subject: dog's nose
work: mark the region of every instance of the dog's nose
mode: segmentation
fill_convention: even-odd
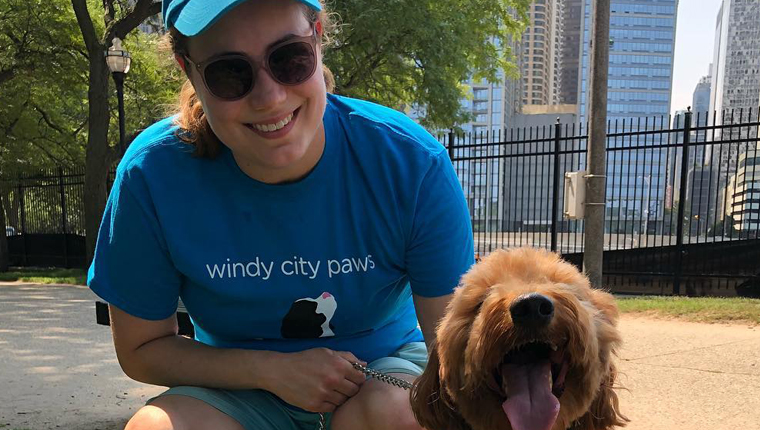
[[[537,328],[542,327],[549,324],[554,314],[554,306],[551,300],[546,296],[536,293],[532,293],[519,297],[510,307],[510,311],[514,324],[518,326]]]

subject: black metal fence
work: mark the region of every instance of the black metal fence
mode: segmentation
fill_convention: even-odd
[[[0,181],[0,192],[6,216],[6,236],[8,236],[11,265],[24,266],[81,267],[86,265],[84,206],[84,169],[67,169],[59,168],[22,175],[11,181]],[[113,179],[114,171],[108,177],[109,186]]]
[[[660,117],[610,122],[608,128],[604,265],[605,281],[612,289],[645,293],[683,293],[720,292],[728,294],[760,284],[760,152],[758,146],[759,110],[727,112],[721,116],[689,113],[671,118]],[[563,217],[565,173],[585,170],[587,130],[578,124],[556,124],[541,127],[501,130],[491,133],[447,134],[439,139],[449,152],[469,204],[478,255],[484,255],[497,248],[528,245],[546,247],[581,266],[584,243],[584,220],[570,220]],[[83,172],[58,169],[0,183],[0,193],[6,210],[10,239],[12,265],[84,266],[84,231]]]
[[[671,118],[664,117],[614,121],[608,123],[604,271],[606,283],[614,289],[641,292],[698,294],[722,289],[725,295],[760,281],[760,154],[758,146],[758,109],[725,112],[722,116],[687,113]],[[484,255],[497,248],[527,245],[545,247],[560,253],[580,266],[584,244],[584,221],[563,218],[565,173],[585,170],[588,132],[581,124],[557,124],[549,126],[441,136],[440,141],[448,150],[466,195],[472,218],[477,253]]]

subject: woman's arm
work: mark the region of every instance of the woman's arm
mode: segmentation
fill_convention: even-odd
[[[420,324],[426,344],[429,349],[435,340],[435,336],[436,329],[441,319],[445,313],[446,308],[454,293],[443,296],[430,298],[417,295],[413,295],[413,298],[418,320]]]
[[[175,316],[159,321],[151,321],[133,316],[113,306],[109,306],[115,349],[121,367],[129,377],[145,383],[167,386],[189,385],[229,389],[263,389],[274,393],[287,402],[307,410],[317,412],[330,412],[356,393],[365,379],[363,374],[352,366],[353,361],[366,364],[348,352],[341,352],[320,348],[290,354],[267,351],[215,348],[179,335]]]
[[[118,360],[125,373],[130,377],[138,381],[162,386],[192,385],[232,389],[253,388],[266,389],[271,372],[261,371],[271,366],[277,354],[267,351],[225,350],[207,346],[188,338],[178,335],[176,315],[160,321],[152,321],[133,316],[112,305],[109,307],[114,343]]]

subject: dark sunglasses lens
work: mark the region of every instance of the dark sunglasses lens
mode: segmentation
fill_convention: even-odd
[[[300,83],[310,78],[314,71],[316,63],[315,56],[312,46],[305,42],[296,42],[279,47],[269,55],[269,68],[274,78],[283,84],[292,85]]]
[[[206,83],[209,89],[215,96],[225,99],[233,99],[238,98],[246,94],[251,88],[254,80],[253,71],[250,64],[245,60],[241,58],[229,58],[215,61],[209,64],[205,70],[205,77]]]

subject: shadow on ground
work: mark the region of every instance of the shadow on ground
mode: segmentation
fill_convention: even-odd
[[[11,284],[0,284],[0,386],[0,428],[41,430],[62,428],[81,430],[115,430],[123,428],[125,421],[148,399],[163,390],[159,387],[153,387],[132,381],[123,374],[116,359],[109,328],[95,324],[94,295],[85,287],[26,284]]]

